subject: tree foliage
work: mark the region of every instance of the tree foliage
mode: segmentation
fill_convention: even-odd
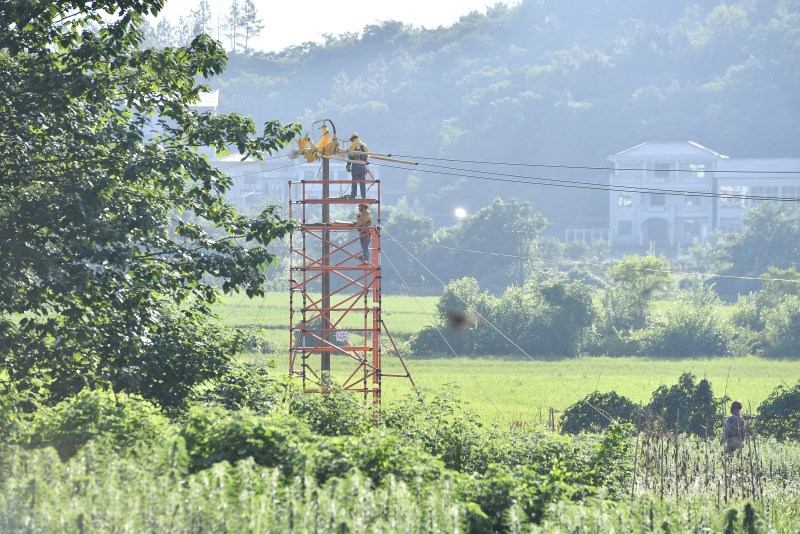
[[[449,354],[452,350],[459,354],[519,354],[521,349],[529,354],[563,356],[576,356],[595,318],[590,288],[582,283],[569,281],[563,276],[554,273],[538,281],[532,281],[522,287],[512,286],[498,299],[479,289],[476,279],[466,278],[456,280],[447,285],[436,306],[439,314],[437,323],[422,330],[411,338],[411,349],[419,354],[442,353]],[[452,311],[467,313],[475,324],[467,324],[465,328],[453,328],[447,318]]]
[[[759,415],[756,424],[757,431],[761,434],[773,436],[781,440],[800,440],[800,382],[791,388],[779,386],[773,390],[769,396],[758,408]]]
[[[733,157],[793,157],[796,153],[800,76],[795,64],[800,52],[796,29],[800,24],[800,8],[795,1],[770,2],[745,0],[699,2],[677,1],[662,5],[625,0],[603,3],[526,0],[464,15],[455,25],[433,29],[414,28],[396,21],[335,29],[321,43],[307,42],[276,52],[234,57],[225,75],[220,104],[223,110],[243,106],[258,117],[271,117],[280,109],[284,120],[314,120],[322,116],[335,116],[338,124],[354,124],[375,151],[476,162],[472,163],[438,162],[438,166],[416,171],[403,192],[421,203],[429,215],[449,216],[459,206],[473,212],[486,204],[487,198],[512,196],[534,202],[555,228],[587,227],[606,216],[608,192],[543,184],[539,179],[606,183],[604,173],[571,169],[506,167],[503,162],[602,166],[607,156],[650,139],[694,140]],[[385,184],[406,178],[406,171],[384,168]],[[497,173],[485,177],[499,180],[471,179],[467,168]]]
[[[292,227],[269,209],[252,218],[239,215],[224,199],[231,182],[194,149],[204,145],[221,152],[233,145],[241,154],[256,157],[287,144],[296,131],[271,120],[260,134],[251,120],[238,114],[220,115],[199,112],[189,107],[207,87],[196,80],[220,74],[226,63],[226,55],[216,42],[201,34],[187,48],[140,49],[142,18],[161,9],[160,0],[136,2],[60,2],[43,5],[29,1],[3,4],[0,44],[0,230],[0,358],[7,373],[5,387],[36,392],[45,400],[58,401],[86,387],[107,386],[141,394],[169,407],[182,403],[192,385],[220,374],[236,341],[208,321],[218,290],[203,279],[206,274],[217,278],[225,291],[244,291],[250,296],[262,294],[265,267],[274,259],[266,246]],[[217,230],[214,236],[192,219]]]
[[[461,220],[457,224],[439,229],[426,242],[420,255],[423,263],[442,280],[447,281],[466,276],[475,277],[484,287],[499,291],[515,281],[518,285],[524,282],[520,268],[520,259],[512,256],[521,256],[528,248],[529,243],[536,239],[547,226],[547,220],[535,210],[531,203],[514,199],[495,198],[492,203]],[[494,255],[476,254],[476,251],[491,251]]]
[[[743,219],[744,231],[722,235],[719,242],[710,246],[712,255],[718,258],[720,263],[728,266],[722,274],[737,276],[756,277],[764,275],[772,268],[779,270],[796,268],[797,258],[800,253],[800,208],[790,203],[765,203],[748,210]],[[735,299],[737,294],[742,294],[760,289],[762,284],[756,281],[723,278],[715,281],[718,290],[723,296]],[[796,284],[784,283],[778,288],[773,283],[773,289],[786,289]]]
[[[730,327],[721,318],[719,310],[721,303],[711,287],[703,285],[679,293],[677,302],[662,316],[654,318],[649,325],[635,336],[639,342],[641,354],[660,357],[682,358],[704,356],[722,356],[727,353],[732,335]]]
[[[643,414],[642,407],[613,391],[606,393],[595,391],[566,409],[559,418],[562,433],[575,434],[582,432],[598,432],[620,422],[641,421]]]
[[[693,374],[686,372],[680,376],[677,383],[669,387],[663,385],[658,387],[653,393],[648,409],[651,415],[660,419],[664,427],[705,437],[713,435],[715,428],[715,413],[717,408],[710,382],[705,378],[697,382]]]

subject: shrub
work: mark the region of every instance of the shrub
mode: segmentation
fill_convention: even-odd
[[[351,451],[352,465],[371,479],[374,483],[379,484],[391,476],[410,484],[439,481],[445,470],[443,462],[417,447],[415,443],[404,443],[400,436],[390,434],[383,432],[370,432],[364,436],[353,436],[345,438],[344,444]],[[314,456],[323,444],[329,442],[332,438],[323,438],[315,448]]]
[[[349,394],[338,390],[334,390],[325,395],[292,391],[288,401],[290,411],[299,419],[306,422],[313,431],[319,434],[331,436],[352,435],[361,435],[367,432],[373,425],[373,415],[371,409],[362,406]]]
[[[706,378],[695,384],[695,376],[690,373],[683,373],[679,378],[678,383],[668,388],[662,385],[654,391],[648,409],[649,413],[661,419],[666,428],[692,433],[701,437],[711,435],[714,430],[714,424],[717,405],[714,399],[711,385]]]
[[[758,408],[758,417],[756,423],[756,428],[760,434],[773,436],[781,440],[800,440],[800,381],[791,389],[783,386],[779,386],[773,390],[767,399]]]
[[[785,297],[772,309],[765,313],[765,340],[764,355],[770,357],[785,357],[796,358],[800,357],[800,297],[792,295]]]
[[[229,410],[248,408],[258,413],[265,413],[275,408],[281,400],[281,392],[276,381],[270,377],[265,367],[249,364],[233,364],[223,376],[202,387],[198,388],[193,400],[197,402],[217,404]]]
[[[231,412],[218,408],[192,407],[181,431],[190,459],[190,469],[194,472],[206,469],[219,462],[226,461],[232,463],[251,456],[255,462],[263,466],[280,468],[286,477],[303,473],[307,459],[305,446],[311,439],[311,432],[304,422],[294,418],[279,416],[261,416],[247,409]]]
[[[452,349],[458,354],[498,354],[518,350],[508,339],[513,340],[526,352],[559,356],[569,356],[577,353],[594,319],[594,312],[590,287],[578,282],[570,282],[562,275],[556,275],[532,282],[522,287],[511,286],[499,300],[480,292],[474,279],[462,279],[449,284],[437,305],[440,315],[438,325],[427,327],[412,337],[410,347],[415,353],[426,354]],[[465,309],[477,313],[487,321],[479,321],[475,327],[462,330],[446,329],[445,315],[450,309]]]
[[[560,417],[560,424],[562,433],[575,434],[582,432],[597,432],[605,429],[617,421],[627,422],[641,419],[642,413],[642,408],[625,397],[617,394],[614,390],[608,393],[602,393],[595,391],[566,409]]]
[[[167,434],[170,428],[169,420],[151,403],[139,397],[123,393],[115,394],[109,391],[84,389],[75,396],[52,407],[40,409],[34,416],[29,430],[28,445],[32,447],[52,446],[57,450],[60,457],[65,460],[73,456],[79,448],[91,440],[103,440],[116,449],[127,449],[141,443],[158,441]]]
[[[273,348],[264,333],[264,329],[260,328],[247,328],[242,330],[242,347],[244,351],[265,354],[271,353]]]
[[[653,321],[646,329],[636,334],[641,342],[641,350],[643,354],[666,357],[722,356],[727,352],[729,340],[732,334],[720,318],[718,311],[720,303],[711,286],[700,286],[681,294],[678,304],[667,313],[666,317]]]
[[[616,356],[636,354],[640,353],[640,343],[631,336],[631,332],[639,328],[643,328],[647,319],[647,308],[642,306],[639,300],[633,292],[611,288],[606,290],[603,296],[597,320],[594,325],[592,344],[589,350],[592,354],[602,354]]]
[[[24,420],[22,415],[21,402],[21,396],[16,393],[7,393],[0,396],[0,435],[6,443],[14,443],[19,439],[24,427]]]

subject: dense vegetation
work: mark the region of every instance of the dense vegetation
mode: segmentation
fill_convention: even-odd
[[[800,471],[796,446],[753,437],[750,453],[728,458],[716,452],[717,442],[665,432],[647,432],[635,440],[628,425],[609,427],[606,434],[564,439],[537,429],[482,427],[468,413],[442,397],[428,396],[423,405],[414,397],[383,411],[381,426],[372,429],[371,414],[341,395],[308,398],[269,380],[251,381],[249,394],[217,392],[217,401],[198,399],[180,419],[170,420],[144,398],[89,390],[40,412],[31,420],[3,405],[4,437],[0,467],[0,526],[4,532],[109,530],[123,526],[132,531],[290,530],[308,532],[329,528],[347,531],[507,531],[621,527],[640,533],[668,525],[680,531],[692,528],[790,532],[798,527],[797,477]],[[686,511],[677,514],[671,498],[686,504]],[[222,399],[238,408],[224,409]]]
[[[269,121],[260,133],[247,117],[196,112],[190,106],[204,86],[197,83],[221,72],[227,60],[219,44],[201,34],[183,48],[140,48],[142,18],[161,9],[160,0],[2,4],[0,36],[0,166],[0,437],[0,530],[7,532],[445,531],[630,530],[798,531],[798,450],[796,433],[797,388],[779,388],[762,404],[759,423],[768,441],[754,434],[746,451],[723,457],[714,441],[696,436],[718,426],[707,407],[715,402],[709,383],[685,374],[675,386],[656,389],[650,409],[655,423],[638,433],[625,414],[599,434],[561,436],[521,424],[487,426],[448,396],[432,394],[400,401],[375,414],[344,395],[306,396],[262,367],[236,364],[232,356],[243,346],[264,350],[258,334],[223,329],[212,312],[220,290],[263,295],[266,268],[275,258],[267,246],[293,228],[270,208],[252,218],[237,213],[224,199],[231,182],[192,149],[199,144],[258,158],[285,145],[298,129]],[[482,329],[489,321],[519,325],[510,332],[524,343],[563,356],[591,347],[636,347],[665,355],[684,342],[675,336],[695,331],[699,353],[729,348],[730,338],[714,338],[717,324],[701,323],[715,304],[709,288],[695,288],[673,322],[651,321],[647,306],[669,277],[659,257],[631,257],[610,268],[599,324],[587,275],[519,276],[527,284],[492,297],[471,280],[454,281],[441,299],[440,315],[459,307],[465,317],[479,317],[463,345],[473,351],[501,348],[504,339]],[[489,35],[520,36],[514,17],[537,21],[551,6],[531,3],[465,19],[457,29],[408,34],[409,74],[424,65],[450,75],[443,62],[452,57],[496,58],[474,47]],[[761,291],[748,298],[734,317],[750,344],[767,354],[784,355],[795,349],[797,296],[780,290],[796,276],[785,264],[768,262],[775,268]],[[430,244],[445,247],[471,239],[481,248],[512,220],[537,237],[545,222],[527,202],[498,201],[457,227],[436,232]],[[720,44],[757,29],[765,37],[783,36],[793,14],[785,8],[763,15],[756,4],[716,7],[708,16],[687,8],[688,21],[731,15],[742,31]],[[406,31],[390,24],[368,30],[361,38],[333,39],[328,48],[286,52],[282,65],[299,53],[308,68],[330,65],[328,53]],[[554,80],[575,69],[533,69],[526,51],[507,50],[521,59],[507,75],[510,88],[517,73]],[[539,29],[556,44],[563,35],[556,16]],[[681,318],[706,328],[679,331],[670,326]],[[490,115],[475,131],[483,136],[497,128]],[[466,36],[463,48],[446,46],[452,34]],[[448,124],[450,143],[460,139],[456,118]],[[720,249],[736,264],[735,247],[724,241]],[[495,274],[493,265],[475,265],[482,278]],[[424,230],[425,220],[412,220],[409,236]],[[584,107],[571,95],[564,102],[576,112]],[[631,406],[616,397],[605,408]],[[547,57],[551,49],[535,48],[534,57]],[[541,100],[554,102],[550,88]],[[588,10],[592,23],[603,18]],[[462,61],[457,70],[475,70]],[[494,137],[484,148],[496,150]]]
[[[293,228],[270,207],[252,218],[237,214],[224,197],[232,182],[193,149],[198,144],[260,157],[287,144],[296,130],[271,121],[259,135],[252,120],[236,114],[199,113],[190,107],[205,86],[197,82],[219,73],[227,63],[224,49],[202,34],[184,48],[155,50],[139,48],[141,18],[160,7],[160,2],[57,2],[46,8],[32,1],[3,4],[0,34],[0,114],[0,158],[3,178],[0,184],[0,355],[3,389],[28,396],[31,403],[56,403],[90,386],[138,393],[164,406],[179,407],[194,385],[223,374],[229,354],[237,349],[238,336],[225,335],[210,317],[210,309],[220,290],[263,294],[264,269],[274,258],[267,245]]]
[[[608,355],[641,355],[672,358],[757,354],[777,358],[796,358],[800,352],[800,278],[793,260],[782,251],[795,251],[800,243],[799,208],[766,204],[752,210],[745,216],[746,230],[731,234],[710,245],[693,247],[691,260],[669,260],[663,256],[630,256],[603,264],[585,255],[578,263],[564,259],[554,262],[564,268],[536,265],[538,260],[528,256],[524,284],[510,286],[495,297],[490,291],[503,272],[503,260],[493,260],[496,269],[483,271],[488,288],[482,288],[475,277],[462,277],[445,284],[434,322],[411,337],[409,348],[413,354],[520,354],[564,356],[583,354]],[[418,247],[418,269],[433,275],[426,264],[433,254],[439,255],[437,282],[457,271],[481,273],[484,267],[465,267],[470,245],[451,251],[432,248],[437,236],[449,234],[443,229]],[[723,302],[716,290],[718,281],[725,281],[722,296],[736,298],[736,288],[751,291],[738,296],[732,312],[723,313]],[[454,312],[472,314],[476,318],[464,328],[452,329],[448,317]],[[694,269],[718,268],[723,275],[715,279],[691,274]],[[495,212],[503,203],[499,201],[475,215],[476,220],[492,220],[483,214]],[[413,278],[411,264],[396,269],[403,281]],[[506,260],[506,280],[514,275],[514,261]],[[781,232],[773,232],[774,224],[764,223],[771,219],[781,224]],[[463,241],[477,240],[481,233],[473,231]],[[667,300],[669,306],[659,308],[655,305]],[[682,270],[673,274],[671,264]],[[490,229],[499,225],[486,222]]]

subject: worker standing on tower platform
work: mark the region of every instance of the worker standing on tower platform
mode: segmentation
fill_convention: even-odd
[[[369,247],[371,239],[371,228],[373,225],[373,221],[371,213],[367,204],[365,203],[359,203],[358,208],[359,212],[355,221],[351,223],[351,225],[359,228],[360,243],[362,248],[362,253],[359,259],[365,263],[369,263],[370,259]]]
[[[350,145],[347,152],[348,157],[348,161],[346,165],[346,170],[351,173],[352,181],[350,198],[356,198],[357,183],[360,183],[360,191],[362,200],[366,198],[366,186],[365,181],[368,162],[367,152],[368,148],[359,138],[358,134],[354,132],[349,136]]]

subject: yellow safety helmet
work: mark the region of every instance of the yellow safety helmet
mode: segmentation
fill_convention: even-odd
[[[356,133],[354,132],[352,133],[351,133],[348,139],[351,141],[355,140],[354,139],[359,137],[360,136]]]

